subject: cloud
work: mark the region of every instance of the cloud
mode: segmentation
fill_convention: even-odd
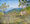
[[[18,6],[18,1],[10,1],[8,2],[10,9],[12,7],[13,8],[17,8]]]

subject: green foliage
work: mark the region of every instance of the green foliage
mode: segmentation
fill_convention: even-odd
[[[30,7],[27,7],[21,10],[22,11],[26,11],[26,14],[29,15],[30,15]],[[26,16],[25,14],[24,16]]]
[[[3,3],[0,7],[1,8],[6,8],[10,6],[8,5],[7,7],[6,3]]]
[[[30,7],[27,7],[23,9],[20,11],[30,10]]]
[[[18,0],[19,2],[21,1],[19,0]]]
[[[25,8],[28,10],[30,10],[30,7]]]

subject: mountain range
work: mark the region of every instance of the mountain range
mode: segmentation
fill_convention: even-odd
[[[15,8],[11,10],[10,10],[6,12],[5,10],[4,13],[15,12],[19,12],[23,9],[21,8]]]

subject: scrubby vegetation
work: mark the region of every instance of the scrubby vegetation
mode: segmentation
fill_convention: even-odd
[[[15,23],[15,24],[20,24],[20,23],[27,24],[26,21],[23,20],[26,20],[25,18],[27,18],[29,14],[30,15],[30,7],[25,8],[18,12],[18,11],[15,10],[7,13],[7,14],[4,14],[5,16],[7,16],[5,17],[5,22],[6,22],[6,17],[9,18],[9,22],[10,24]],[[20,14],[21,11],[26,11],[27,13],[26,16],[23,15],[22,17]],[[4,20],[2,19],[4,23]],[[2,13],[0,13],[2,15]],[[2,16],[0,18],[1,18]],[[10,22],[10,21],[12,21]],[[8,20],[8,19],[7,19]],[[10,20],[11,19],[11,20]],[[20,22],[20,23],[19,22]]]
[[[30,7],[27,7],[21,10],[22,11],[26,11],[28,17],[29,14],[30,16]]]
[[[14,10],[8,11],[7,13],[2,13],[2,12],[0,12],[0,20],[2,22],[2,24],[27,24],[27,23],[30,23],[30,7],[27,7],[23,9],[20,9],[21,8],[13,9]],[[7,6],[5,6],[6,3],[5,4],[2,4],[2,6],[0,6],[0,9],[3,8],[3,11],[5,11],[4,8],[7,8]],[[22,12],[25,11],[26,12],[26,14],[21,15],[21,10]],[[21,4],[20,4],[20,1],[19,1],[19,8]],[[3,7],[2,7],[3,6]],[[9,7],[9,6],[8,6]]]

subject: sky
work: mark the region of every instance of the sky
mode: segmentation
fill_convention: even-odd
[[[8,11],[11,10],[15,8],[18,8],[18,3],[19,5],[18,0],[0,0],[0,5],[1,7],[2,3],[6,2],[6,5],[9,5],[9,8],[5,8],[7,9],[4,11]]]
[[[2,3],[6,2],[6,5],[9,5],[9,8],[6,8],[5,12],[6,10],[6,12],[15,8],[18,8],[18,0],[0,0],[0,5],[1,7]]]
[[[0,0],[0,5],[1,7],[2,3],[6,2],[7,5],[9,5],[9,8],[17,8],[18,6],[18,0]]]

